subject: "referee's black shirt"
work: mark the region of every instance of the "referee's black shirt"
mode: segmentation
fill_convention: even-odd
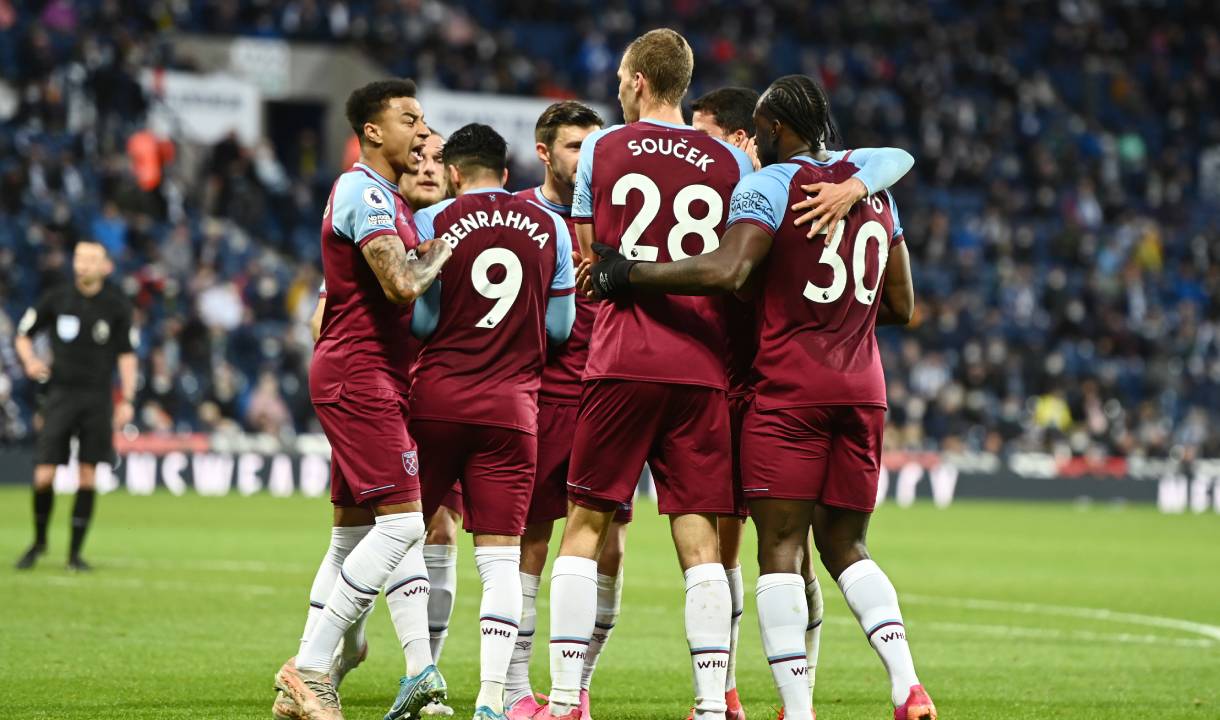
[[[52,387],[67,387],[96,390],[110,390],[118,356],[133,351],[132,331],[132,307],[126,297],[113,285],[106,282],[98,293],[90,297],[83,295],[73,282],[67,282],[48,290],[34,307],[27,310],[18,327],[19,334],[31,336],[44,329],[49,330],[52,341],[53,358],[49,383]]]

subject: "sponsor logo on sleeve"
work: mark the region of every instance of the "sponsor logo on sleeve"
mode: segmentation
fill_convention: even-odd
[[[733,194],[730,204],[730,216],[750,215],[766,217],[772,217],[773,211],[770,201],[764,194],[753,190]]]
[[[369,215],[367,219],[368,224],[372,225],[389,227],[393,227],[393,218],[390,214],[383,212],[376,212]]]

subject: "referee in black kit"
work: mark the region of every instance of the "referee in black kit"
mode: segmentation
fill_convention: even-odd
[[[47,386],[41,413],[43,421],[37,440],[37,455],[33,482],[35,542],[17,562],[17,569],[30,569],[46,549],[46,535],[54,499],[53,481],[57,465],[69,463],[71,438],[78,437],[79,486],[73,508],[71,540],[67,568],[79,571],[89,570],[80,553],[94,509],[96,463],[114,461],[113,431],[132,420],[138,361],[133,349],[131,305],[118,289],[105,281],[113,266],[104,246],[88,239],[76,243],[73,256],[74,281],[47,290],[35,306],[27,310],[19,324],[15,347],[28,377]],[[53,357],[50,368],[35,354],[31,337],[43,330],[50,332]],[[117,405],[113,398],[113,375],[117,363],[123,393]]]

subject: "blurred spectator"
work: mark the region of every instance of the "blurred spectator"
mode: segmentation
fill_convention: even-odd
[[[30,422],[30,387],[6,358],[15,319],[48,281],[65,276],[65,250],[83,233],[100,238],[112,248],[140,313],[144,383],[139,422],[146,431],[247,429],[282,435],[316,428],[307,398],[308,316],[316,299],[319,218],[330,176],[313,129],[293,130],[292,151],[277,156],[268,141],[246,149],[230,138],[211,148],[175,147],[146,133],[146,102],[137,79],[142,67],[177,63],[158,30],[250,35],[353,44],[393,73],[457,90],[590,98],[615,104],[617,57],[629,39],[652,27],[671,25],[690,38],[696,57],[692,97],[724,84],[764,87],[782,73],[808,72],[826,86],[847,146],[898,145],[913,151],[918,165],[894,191],[911,251],[919,304],[912,328],[879,332],[890,385],[889,448],[1043,451],[1091,456],[1141,454],[1220,458],[1220,103],[1220,23],[1212,1],[1101,3],[1091,0],[977,3],[878,0],[859,5],[772,1],[569,3],[531,1],[236,0],[220,3],[0,2],[0,89],[16,106],[0,128],[0,296],[8,317],[0,329],[0,438],[25,436]]]

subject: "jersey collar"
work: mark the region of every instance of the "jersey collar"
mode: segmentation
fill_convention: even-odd
[[[464,193],[466,195],[480,193],[508,193],[508,191],[501,187],[487,187],[485,188],[480,188],[469,190]]]
[[[562,215],[570,214],[571,210],[571,206],[558,204],[546,198],[542,191],[542,187],[538,186],[534,188],[533,192],[537,202],[547,209]]]
[[[384,177],[367,165],[361,162],[355,162],[353,168],[362,172],[382,185],[388,190],[392,191],[396,194],[400,194],[398,186]]]
[[[637,122],[644,123],[648,123],[663,127],[666,127],[676,129],[693,129],[692,126],[649,118],[642,118]]]

